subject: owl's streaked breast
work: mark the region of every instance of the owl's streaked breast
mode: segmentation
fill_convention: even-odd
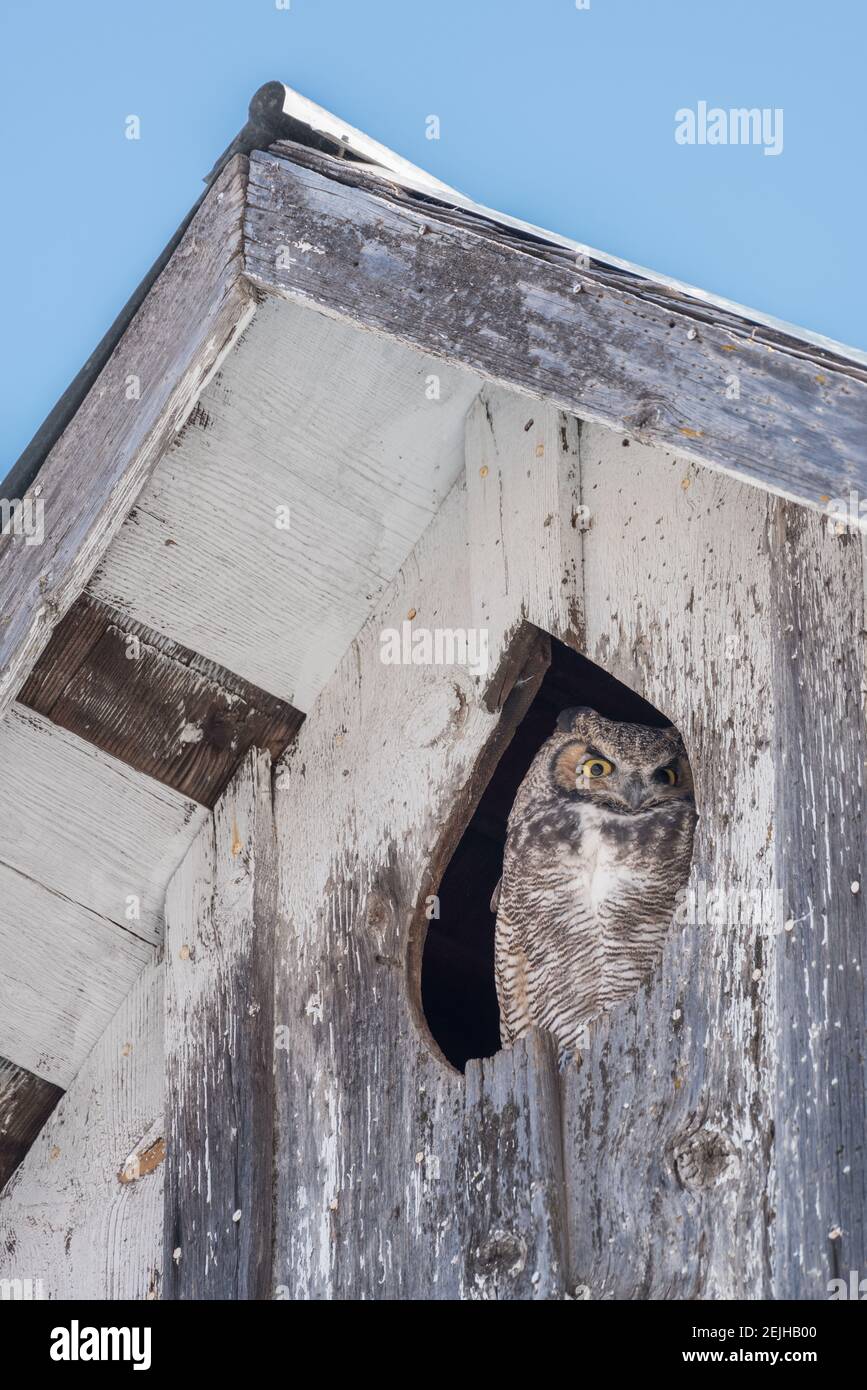
[[[509,1045],[534,1025],[553,1032],[563,1053],[583,1045],[588,1023],[635,993],[659,962],[666,934],[672,922],[678,893],[688,879],[695,814],[692,798],[673,799],[631,814],[620,813],[585,797],[565,796],[546,779],[547,759],[543,748],[518,793],[509,823],[496,927],[495,962],[503,1044]]]

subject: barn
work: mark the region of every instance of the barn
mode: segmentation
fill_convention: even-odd
[[[867,1265],[867,1113],[864,862],[867,357],[476,205],[278,82],[255,93],[247,123],[208,177],[203,196],[3,485],[0,590],[0,1271],[4,1296],[89,1299],[826,1299],[830,1280]],[[562,1069],[546,1033],[499,1048],[490,908],[511,798],[562,707],[678,727],[693,766],[699,815],[689,887],[657,968],[634,997],[600,1020],[576,1064]]]

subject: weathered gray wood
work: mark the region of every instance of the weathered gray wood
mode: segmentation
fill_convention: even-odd
[[[583,496],[592,506],[583,562],[588,654],[668,715],[681,728],[694,770],[699,817],[690,889],[725,895],[720,920],[689,921],[671,931],[660,970],[634,1000],[614,1012],[597,1030],[580,1069],[565,1078],[564,1125],[573,1278],[596,1298],[759,1298],[773,1295],[767,1195],[772,1179],[774,1113],[771,1086],[774,1025],[768,1012],[773,986],[773,887],[774,781],[772,741],[770,590],[767,521],[774,502],[765,495],[653,449],[632,445],[606,430],[585,426],[579,446]],[[728,906],[734,891],[766,894],[756,923],[731,921]],[[698,906],[695,917],[713,917]]]
[[[303,718],[300,712],[206,659],[84,594],[61,622],[20,693],[20,702],[127,764],[201,804],[212,806],[250,746],[263,747],[275,758],[284,751]]]
[[[580,538],[583,527],[578,460],[579,421],[544,404],[535,405],[523,396],[488,387],[482,391],[467,414],[465,455],[471,577],[475,623],[487,629],[494,650],[512,638],[518,616],[570,645],[580,646],[583,638],[583,585],[580,570]]]
[[[60,1088],[0,1056],[0,1192],[10,1178],[63,1094]]]
[[[148,943],[5,865],[0,867],[0,1052],[20,1066],[61,1087],[67,1088],[151,954]]]
[[[486,236],[483,222],[472,229],[438,219],[436,204],[395,198],[386,179],[376,196],[267,152],[251,158],[245,237],[245,271],[259,286],[394,337],[589,418],[627,429],[636,439],[675,447],[683,454],[811,504],[867,488],[867,385],[862,368],[781,343],[775,349],[750,341],[748,324],[738,332],[710,321],[697,326],[680,304],[669,307],[612,284],[603,285],[548,260],[536,242],[522,251]]]
[[[867,766],[867,737],[862,691],[867,663],[867,632],[859,590],[864,558],[860,536],[787,504],[777,507],[770,536],[773,607],[776,794],[775,874],[791,926],[780,939],[777,963],[776,1174],[774,1261],[775,1292],[781,1298],[824,1297],[829,1280],[864,1269],[867,1246],[867,884],[864,770]]]
[[[0,727],[0,764],[5,769],[0,785],[0,864],[132,936],[154,943],[161,939],[163,900],[167,883],[207,815],[204,808],[16,702]],[[5,933],[15,928],[0,907],[0,929]]]
[[[863,900],[848,887],[857,876],[859,795],[845,772],[863,752],[863,725],[852,714],[863,647],[859,624],[860,554],[850,535],[820,544],[821,520],[651,449],[624,451],[619,437],[589,426],[581,438],[582,495],[593,500],[583,564],[588,652],[672,717],[684,733],[696,776],[699,822],[690,888],[720,896],[669,937],[661,970],[636,999],[599,1026],[579,1070],[565,1079],[564,1124],[572,1278],[600,1298],[826,1297],[836,1250],[855,1260],[864,1219],[863,1078]],[[811,539],[785,543],[779,516]]]
[[[129,512],[160,455],[186,419],[201,390],[252,315],[254,304],[248,285],[240,278],[241,224],[247,161],[236,157],[218,177],[175,252],[81,406],[48,457],[26,496],[44,503],[45,542],[31,546],[8,534],[0,538],[0,715],[6,710],[45,646],[54,627],[84,587],[105,549]]]
[[[464,1195],[459,1220],[466,1249],[464,1296],[473,1299],[519,1300],[563,1298],[568,1290],[568,1256],[557,1050],[550,1036],[534,1031],[512,1049],[502,1051],[490,1060],[470,1062],[466,1074],[465,1170],[458,1175],[457,1194]]]
[[[0,1054],[59,1087],[70,1084],[162,936],[162,910],[166,885],[207,815],[206,810],[17,703],[0,725],[0,1030]]]
[[[278,1298],[361,1298],[552,1297],[563,1291],[561,1160],[550,1047],[537,1038],[472,1070],[467,1082],[443,1062],[421,1014],[419,976],[426,904],[494,766],[542,675],[535,654],[525,676],[511,663],[512,696],[503,685],[506,656],[493,641],[488,675],[476,679],[461,665],[383,665],[379,635],[415,610],[414,626],[471,627],[480,595],[472,596],[467,493],[458,483],[324,691],[278,771],[276,805],[282,908],[276,948],[276,1134],[274,1292]],[[516,603],[513,641],[522,646],[520,604]]]
[[[696,322],[713,322],[760,343],[807,353],[816,361],[834,360],[857,370],[867,368],[867,352],[845,346],[812,330],[781,321],[754,307],[747,307],[663,273],[652,270],[553,231],[479,204],[387,151],[371,152],[350,131],[351,148],[363,158],[346,159],[339,150],[299,130],[265,143],[260,139],[247,145],[243,153],[264,149],[333,179],[378,195],[385,180],[390,200],[435,209],[437,220],[449,222],[569,269],[579,265],[589,284],[626,288],[652,303],[679,307]],[[288,89],[289,101],[298,96]]]
[[[55,1299],[95,1300],[157,1298],[161,1283],[163,1166],[157,1162],[134,1181],[120,1180],[128,1158],[154,1126],[162,1108],[163,1067],[162,1022],[162,968],[150,963],[134,984],[24,1160],[0,1196],[0,1278],[34,1281],[33,1296]]]
[[[166,904],[166,1100],[165,1272],[164,1298],[246,1299],[270,1296],[273,1096],[273,944],[277,889],[270,764],[267,754],[250,752],[170,884]]]
[[[488,391],[468,419],[466,492],[455,490],[322,695],[278,772],[277,812],[283,916],[278,939],[276,993],[277,1133],[275,1286],[281,1297],[527,1297],[533,1272],[535,1295],[635,1299],[825,1297],[836,1266],[855,1267],[864,1207],[862,922],[856,798],[845,791],[837,750],[815,768],[841,722],[850,719],[844,766],[858,766],[861,725],[849,715],[861,659],[861,552],[848,536],[819,538],[820,520],[741,484],[593,425],[557,454],[557,487],[526,433],[550,437],[549,420],[527,425],[510,396]],[[700,819],[691,882],[696,907],[673,925],[661,968],[641,992],[596,1027],[581,1061],[556,1083],[541,1059],[505,1053],[469,1072],[465,1084],[438,1065],[415,990],[426,901],[483,781],[499,699],[459,669],[381,665],[379,633],[409,612],[415,624],[490,619],[495,654],[533,613],[574,640],[573,614],[582,614],[587,653],[678,723],[695,768]],[[798,939],[805,910],[820,918],[828,881],[834,884],[826,931]],[[811,728],[801,681],[831,712]],[[781,513],[810,537],[778,545]],[[573,585],[568,602],[556,598],[557,574]],[[582,525],[561,524],[577,497]],[[816,866],[813,887],[798,869],[804,857]],[[821,634],[834,622],[842,629],[829,650]],[[494,1139],[520,1133],[520,1153]],[[534,1211],[524,1205],[527,1192],[545,1193]],[[491,1078],[492,1104],[478,1078]]]
[[[264,303],[244,338],[202,398],[177,447],[165,456],[90,586],[92,594],[306,712],[380,595],[429,522],[463,466],[463,418],[479,386],[478,378],[279,300]]]

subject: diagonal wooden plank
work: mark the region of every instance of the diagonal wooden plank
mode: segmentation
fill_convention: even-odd
[[[119,1004],[154,952],[147,942],[93,912],[0,863],[0,1053],[31,1072],[62,1087],[68,1087]]]
[[[0,1056],[0,1192],[10,1178],[63,1094],[61,1088]]]
[[[479,386],[478,378],[397,344],[272,297],[262,305],[243,340],[205,392],[179,441],[165,456],[91,581],[89,593],[306,712],[383,590],[426,526],[463,466],[463,418]]]
[[[44,540],[32,545],[10,533],[0,536],[0,715],[4,714],[62,616],[80,593],[160,456],[187,417],[199,393],[254,312],[249,286],[240,278],[241,226],[247,160],[237,156],[222,170],[182,240],[89,393],[26,493],[27,500],[44,505]]]
[[[152,960],[126,988],[105,1020],[68,1089],[0,1197],[0,1279],[34,1280],[34,1297],[82,1300],[153,1299],[160,1296],[163,1164],[152,1159],[141,1167],[138,1179],[130,1182],[128,1160],[153,1131],[162,1107],[163,1069],[163,968]]]
[[[161,939],[163,897],[169,880],[208,813],[202,807],[17,703],[0,726],[0,762],[5,770],[0,786],[0,862],[21,876],[111,922],[130,934],[155,944]],[[0,921],[9,928],[0,905]]]
[[[726,323],[698,323],[679,303],[664,304],[612,283],[603,285],[544,257],[533,242],[524,251],[485,235],[482,223],[471,228],[438,218],[436,204],[394,199],[386,179],[375,195],[270,154],[255,152],[251,160],[245,235],[245,269],[256,285],[398,339],[587,418],[625,429],[644,442],[668,445],[684,455],[813,505],[867,486],[867,384],[861,367],[811,352],[806,344],[758,344]]]
[[[203,805],[212,806],[250,746],[266,748],[274,759],[282,754],[303,720],[301,713],[233,673],[88,596],[83,594],[59,625],[20,694],[20,702],[134,768]]]

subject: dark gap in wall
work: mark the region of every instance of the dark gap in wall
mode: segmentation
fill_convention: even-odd
[[[538,692],[499,763],[446,870],[439,889],[440,918],[429,921],[422,963],[422,1005],[429,1028],[443,1053],[453,1065],[463,1071],[469,1058],[490,1057],[500,1049],[499,1016],[494,980],[494,944],[495,916],[490,910],[490,898],[501,872],[508,816],[517,791],[538,749],[553,731],[560,711],[573,706],[589,705],[607,718],[662,727],[670,722],[658,710],[591,661],[552,638],[551,663]]]

